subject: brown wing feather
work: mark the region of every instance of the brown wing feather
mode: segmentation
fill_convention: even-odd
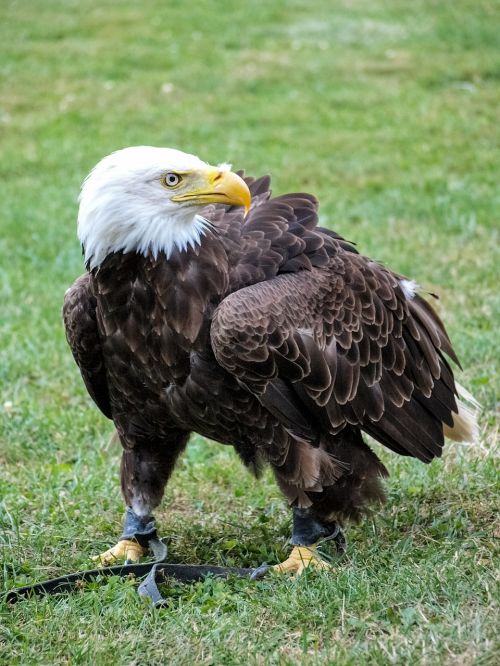
[[[308,193],[292,193],[271,199],[270,179],[266,176],[256,180],[245,178],[252,195],[252,205],[248,216],[244,219],[242,209],[220,205],[211,205],[203,210],[203,216],[211,222],[228,256],[230,291],[234,291],[256,283],[272,279],[278,274],[291,273],[328,265],[330,255],[334,250],[333,238],[337,235],[330,232],[325,233],[317,227],[318,200]],[[340,239],[341,243],[355,253],[353,246]]]
[[[284,275],[235,291],[222,302],[214,315],[211,336],[214,352],[219,362],[273,410],[272,399],[281,396],[273,413],[283,412],[287,426],[293,431],[295,422],[299,437],[315,440],[303,425],[307,413],[310,422],[332,433],[340,432],[348,423],[359,427],[393,450],[427,461],[441,454],[443,443],[443,423],[449,423],[457,409],[453,376],[442,351],[455,358],[443,326],[431,307],[419,295],[408,301],[400,286],[400,277],[378,264],[342,247],[336,240],[329,238],[328,266]]]
[[[106,417],[112,418],[108,388],[96,318],[96,300],[91,287],[92,278],[88,273],[78,278],[65,294],[63,309],[63,318],[65,327],[66,337],[87,389],[90,395],[99,408]]]

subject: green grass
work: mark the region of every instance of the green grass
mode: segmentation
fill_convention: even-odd
[[[364,524],[348,529],[349,551],[334,575],[312,574],[297,580],[234,581],[170,587],[170,607],[155,613],[143,605],[132,583],[115,579],[73,595],[28,600],[10,608],[0,605],[0,663],[11,664],[446,664],[498,664],[498,587],[498,468],[495,464],[499,356],[499,96],[498,2],[483,0],[404,0],[209,2],[49,0],[4,3],[1,10],[0,173],[1,202],[0,233],[0,512],[2,589],[88,567],[89,557],[110,544],[120,532],[122,509],[118,479],[119,449],[107,444],[112,428],[89,401],[64,339],[60,313],[64,290],[83,269],[75,233],[76,199],[82,178],[99,158],[116,148],[136,144],[176,146],[212,162],[228,160],[252,173],[272,173],[275,193],[306,188],[320,197],[322,221],[359,244],[360,249],[441,295],[439,307],[464,366],[460,379],[484,405],[480,446],[448,445],[443,458],[428,466],[381,452],[391,472],[387,506]],[[258,483],[243,471],[232,450],[195,438],[170,483],[158,517],[163,534],[169,536],[171,561],[252,566],[284,557],[291,518],[270,476]]]

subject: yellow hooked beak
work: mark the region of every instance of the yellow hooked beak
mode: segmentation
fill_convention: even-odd
[[[251,194],[244,180],[239,176],[231,171],[215,168],[211,168],[207,170],[196,174],[196,187],[185,190],[171,197],[171,201],[178,202],[189,202],[197,204],[202,204],[219,203],[236,206],[243,206],[245,209],[245,217],[249,210],[251,202]]]

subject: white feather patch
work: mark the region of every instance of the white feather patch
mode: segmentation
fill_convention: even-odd
[[[144,517],[149,516],[151,512],[151,506],[149,500],[148,502],[142,493],[137,494],[134,492],[131,503],[131,507],[133,511],[137,516]]]
[[[408,280],[404,279],[400,281],[400,286],[406,299],[408,300],[412,300],[416,293],[419,286],[414,280]]]

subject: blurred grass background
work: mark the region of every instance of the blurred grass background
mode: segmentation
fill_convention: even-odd
[[[114,581],[73,596],[26,601],[12,609],[0,605],[0,662],[12,664],[295,664],[423,663],[428,664],[490,664],[497,663],[498,477],[497,459],[499,280],[499,3],[493,0],[415,0],[328,0],[255,2],[201,0],[195,3],[69,0],[2,2],[0,8],[0,507],[2,583],[3,589],[87,567],[90,558],[119,535],[122,512],[118,478],[119,449],[107,443],[112,429],[87,396],[64,339],[60,313],[64,290],[83,269],[75,228],[78,192],[83,177],[102,156],[122,146],[141,144],[175,146],[213,163],[228,161],[252,174],[271,173],[275,192],[310,190],[320,198],[322,222],[357,243],[362,252],[382,261],[440,295],[439,308],[465,369],[459,378],[483,404],[481,443],[476,447],[450,444],[442,459],[429,466],[382,452],[391,473],[388,504],[375,518],[349,530],[350,549],[336,576],[310,575],[297,581],[213,582],[171,589],[171,608],[155,613],[144,608],[131,583]],[[172,561],[253,565],[285,556],[290,515],[270,477],[258,483],[243,471],[231,450],[195,438],[169,486],[159,516],[163,533],[169,536]]]

